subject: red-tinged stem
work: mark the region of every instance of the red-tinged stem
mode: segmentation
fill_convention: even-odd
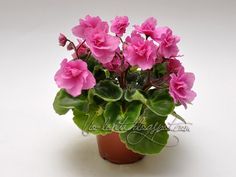
[[[116,55],[120,58],[122,63],[121,64],[121,68],[122,70],[119,81],[120,83],[121,88],[124,89],[126,88],[126,78],[128,69],[125,69],[124,64],[124,56],[119,54],[120,53],[116,52]]]
[[[86,41],[85,39],[78,47],[76,50],[76,52],[79,50]]]
[[[78,53],[77,53],[75,44],[70,40],[68,38],[67,40],[72,46],[75,52],[77,59],[79,59]]]
[[[114,53],[122,60],[124,58],[117,52]]]
[[[70,41],[72,40],[67,39],[68,43],[69,41],[72,46],[76,55],[76,59],[79,59],[79,56],[77,51],[78,51],[85,42],[85,39],[78,47],[77,49],[74,43],[75,42]]]
[[[124,43],[124,42],[120,36],[116,35],[116,38],[117,36],[120,40],[123,45]]]

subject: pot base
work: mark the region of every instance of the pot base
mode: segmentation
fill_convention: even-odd
[[[97,136],[97,140],[100,156],[104,159],[116,164],[128,164],[136,162],[142,159],[143,159],[144,155],[136,153],[126,148],[126,145],[120,140],[119,135],[118,133],[110,133],[112,134],[104,135],[106,136],[100,135]]]

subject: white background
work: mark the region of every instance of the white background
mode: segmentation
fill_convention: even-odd
[[[170,177],[177,176],[188,177],[211,176],[224,177],[235,177],[236,145],[235,131],[236,115],[236,93],[235,89],[236,83],[236,53],[236,1],[232,0],[212,1],[203,0],[193,1],[188,0],[184,1],[156,0],[135,1],[121,0],[111,1],[73,0],[42,0],[38,1],[10,0],[5,1],[1,0],[0,5],[0,150],[0,177],[7,177],[88,177],[153,176]],[[180,46],[181,52],[184,56],[181,60],[188,71],[194,72],[196,76],[196,82],[194,88],[198,95],[192,106],[190,105],[187,111],[180,109],[179,111],[192,125],[189,133],[177,133],[181,143],[176,148],[167,148],[158,155],[154,156],[148,156],[136,164],[119,166],[106,162],[99,157],[94,136],[83,137],[80,130],[73,123],[71,114],[63,117],[56,115],[52,108],[52,103],[57,90],[53,77],[62,58],[71,56],[68,52],[57,44],[58,33],[63,32],[71,36],[70,29],[82,18],[87,14],[100,16],[105,20],[110,20],[117,15],[128,15],[132,24],[139,24],[150,16],[156,17],[160,25],[170,26],[181,38]]]

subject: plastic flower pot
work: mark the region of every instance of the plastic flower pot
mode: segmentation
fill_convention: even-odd
[[[127,164],[136,162],[140,160],[144,157],[144,155],[136,153],[128,149],[127,148],[125,144],[120,140],[119,135],[118,133],[110,133],[112,134],[104,135],[98,135],[97,138],[98,147],[100,155],[103,159],[107,160],[113,163],[120,164]]]

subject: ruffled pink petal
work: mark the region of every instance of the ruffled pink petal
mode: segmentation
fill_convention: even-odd
[[[83,84],[83,80],[81,79],[79,80],[77,80],[77,81],[74,86],[75,87],[69,88],[71,89],[66,89],[67,92],[74,97],[76,97],[80,95],[82,90]]]
[[[86,90],[92,88],[96,85],[96,81],[92,73],[90,72],[86,73],[88,74],[86,78],[86,79],[83,84],[83,88],[81,88]]]

